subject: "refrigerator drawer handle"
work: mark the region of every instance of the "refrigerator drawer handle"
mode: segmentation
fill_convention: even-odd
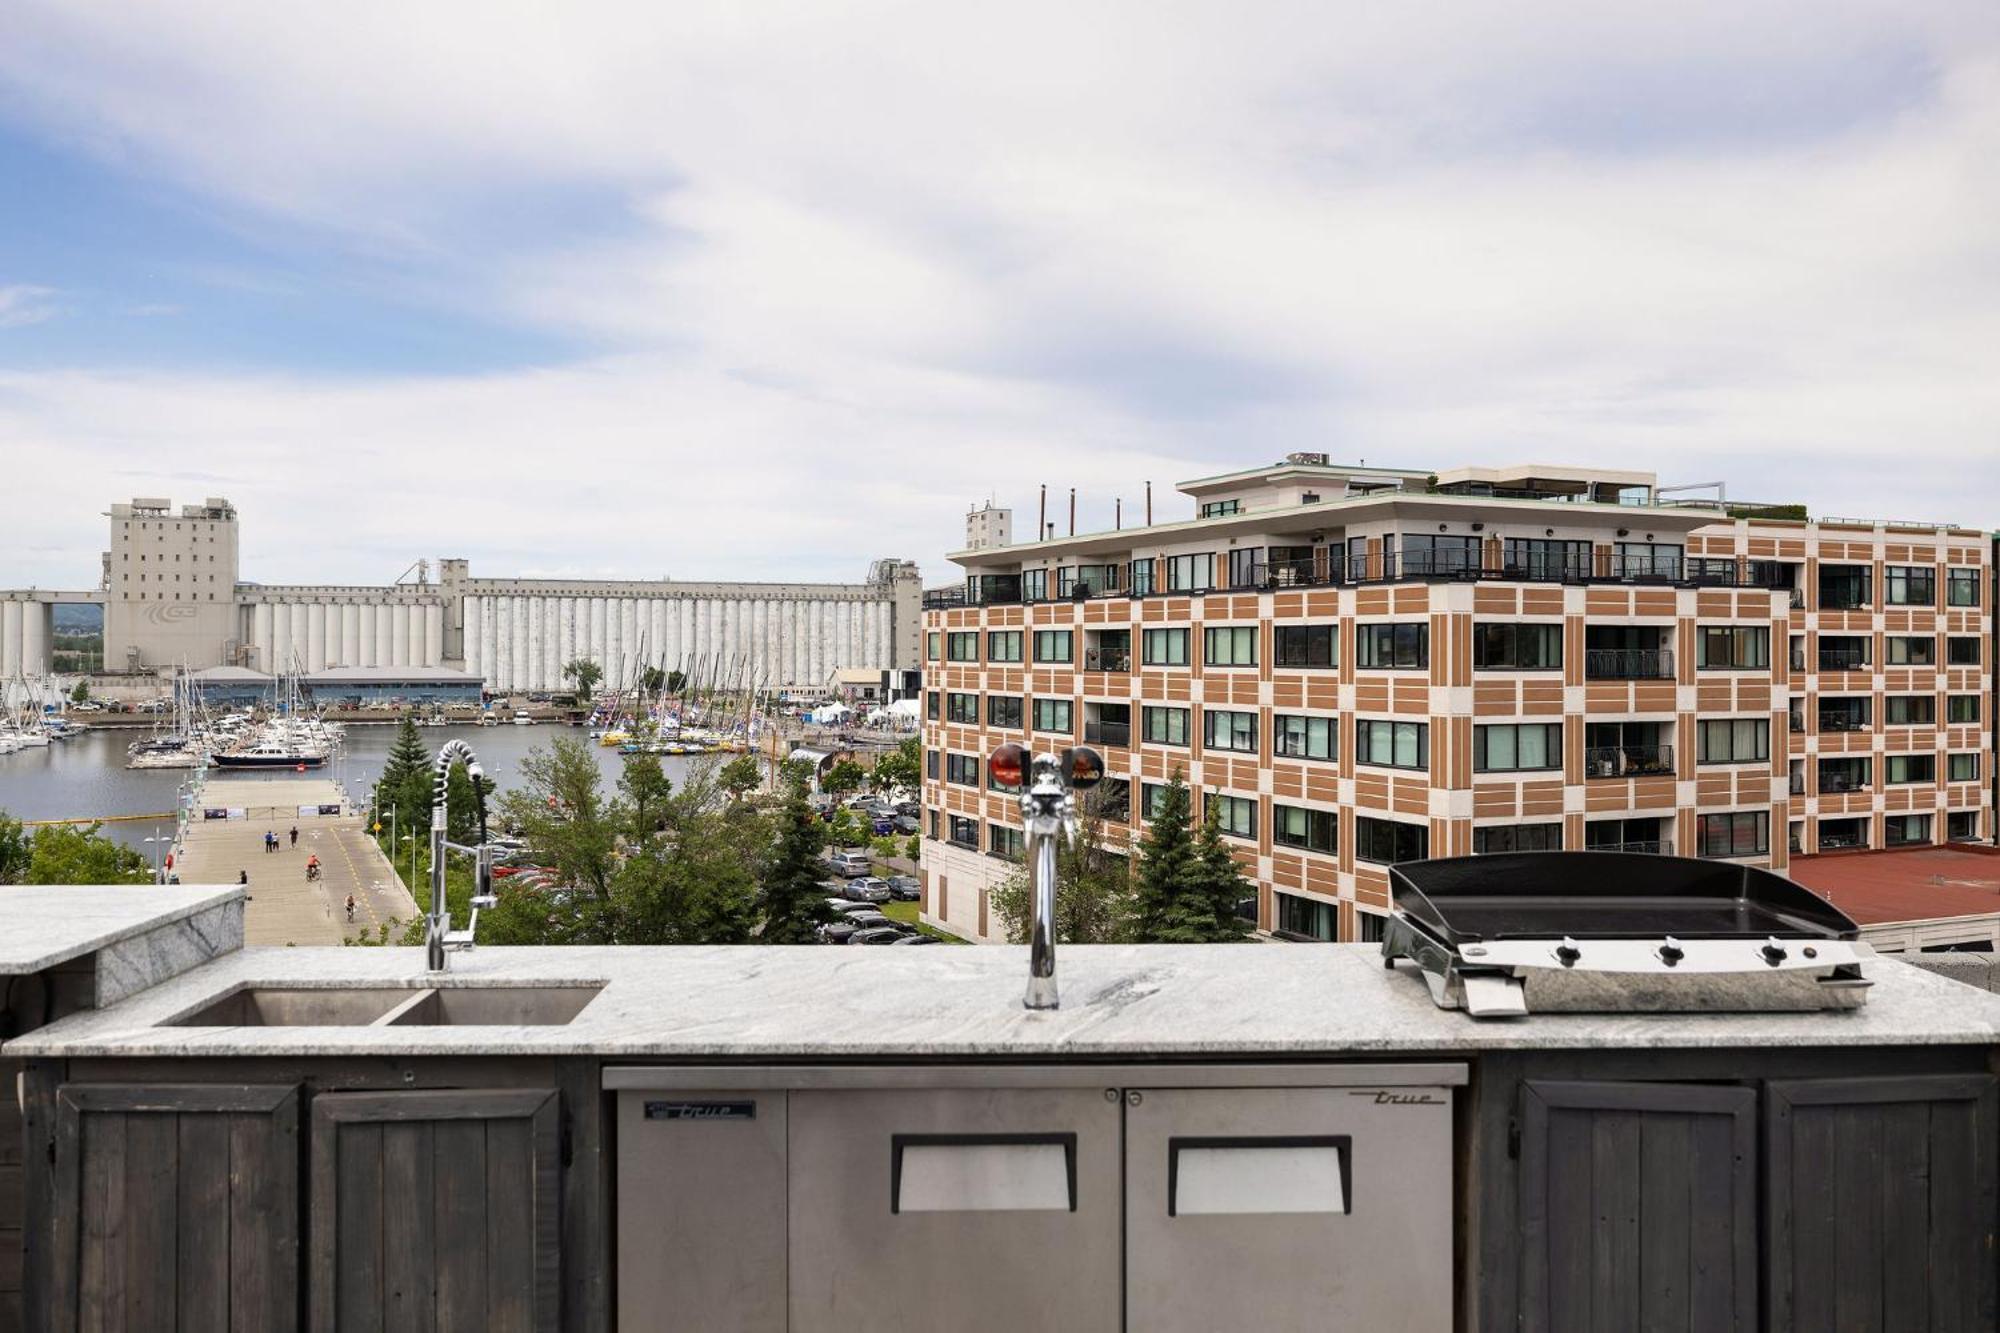
[[[1251,1214],[1348,1214],[1352,1212],[1350,1135],[1210,1138],[1176,1137],[1168,1139],[1168,1216]]]
[[[1077,1134],[1065,1133],[1004,1133],[959,1135],[893,1134],[890,1180],[891,1212],[954,1212],[1077,1211]]]

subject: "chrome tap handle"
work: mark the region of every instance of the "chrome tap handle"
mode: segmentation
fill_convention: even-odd
[[[1055,970],[1057,837],[1073,841],[1077,835],[1075,790],[1091,787],[1103,776],[1102,760],[1095,752],[1081,747],[1065,751],[1059,756],[1030,756],[1024,747],[1009,744],[995,750],[989,760],[990,774],[1003,786],[1018,787],[1033,894],[1030,972],[1024,1003],[1030,1009],[1053,1009],[1060,1006]]]

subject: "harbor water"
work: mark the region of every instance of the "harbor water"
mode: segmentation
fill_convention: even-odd
[[[161,815],[158,822],[122,819],[106,823],[103,832],[123,843],[145,850],[145,838],[161,833],[171,836],[178,791],[194,776],[191,769],[130,770],[125,767],[127,746],[145,733],[135,729],[95,729],[68,740],[0,756],[0,812],[22,821],[145,815]],[[449,739],[461,739],[470,745],[502,792],[518,786],[521,761],[535,748],[547,749],[557,735],[587,741],[605,776],[606,795],[611,793],[625,759],[615,748],[599,746],[583,729],[556,725],[481,727],[467,725],[421,729],[425,750],[432,755]],[[365,802],[394,742],[398,727],[385,724],[347,724],[341,752],[312,774],[338,781],[354,801]],[[677,782],[697,759],[671,755],[659,757],[665,772]],[[296,778],[294,769],[272,771],[230,770],[229,779]]]

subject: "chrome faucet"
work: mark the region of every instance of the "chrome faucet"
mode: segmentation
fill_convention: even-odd
[[[435,764],[434,789],[430,835],[430,904],[426,927],[427,970],[436,974],[446,970],[447,949],[472,949],[479,910],[497,903],[492,888],[493,849],[487,838],[486,819],[483,800],[478,801],[480,828],[478,844],[469,846],[448,841],[447,797],[448,775],[453,762],[464,761],[478,799],[485,775],[473,751],[464,741],[453,739],[440,748]],[[471,853],[476,859],[475,891],[471,901],[471,918],[465,930],[451,931],[445,893],[445,862],[447,849]]]
[[[998,747],[988,759],[992,778],[1004,788],[1018,788],[1033,895],[1033,913],[1030,937],[1030,975],[1023,1004],[1029,1009],[1056,1009],[1060,1004],[1055,968],[1057,836],[1074,839],[1076,832],[1076,792],[1094,787],[1104,775],[1102,758],[1086,746],[1066,749],[1059,755],[1031,756],[1023,746],[1011,744]]]

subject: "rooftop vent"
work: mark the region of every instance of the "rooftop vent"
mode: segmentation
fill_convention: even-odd
[[[1287,455],[1285,461],[1288,465],[1301,466],[1314,466],[1323,467],[1328,466],[1329,458],[1326,453],[1300,452],[1295,452]]]

